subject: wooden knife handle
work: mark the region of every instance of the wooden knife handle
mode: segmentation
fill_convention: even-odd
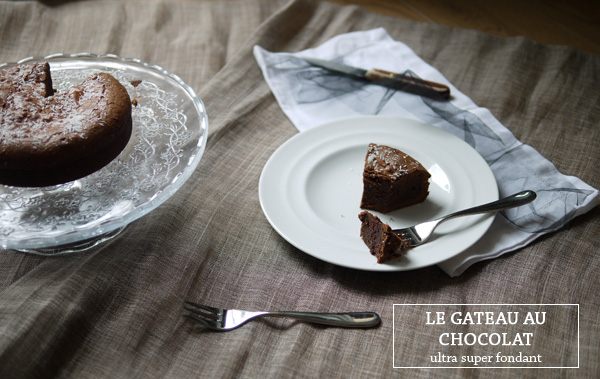
[[[450,96],[450,90],[448,86],[438,83],[424,80],[404,74],[400,74],[379,69],[374,68],[367,71],[365,77],[374,83],[382,85],[391,88],[437,99],[449,100]]]

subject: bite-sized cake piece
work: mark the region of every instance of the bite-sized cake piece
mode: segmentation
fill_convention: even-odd
[[[0,184],[19,186],[45,186],[59,184],[80,178],[100,169],[114,159],[126,147],[132,132],[131,102],[126,89],[111,75],[104,73],[94,74],[64,93],[54,94],[49,64],[44,62],[14,66],[0,70]]]
[[[391,258],[399,256],[399,251],[407,249],[409,244],[394,233],[389,225],[384,223],[376,216],[367,211],[363,211],[358,216],[361,222],[361,227],[360,236],[369,249],[371,254],[376,257],[378,263],[382,263],[391,259]]]
[[[418,161],[402,151],[387,146],[370,143],[366,155],[363,176],[363,194],[361,202],[361,208],[385,213],[424,201],[429,193],[429,182],[430,174]]]

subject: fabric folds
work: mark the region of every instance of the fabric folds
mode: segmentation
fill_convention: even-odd
[[[281,109],[252,54],[256,44],[271,52],[297,52],[318,46],[337,35],[383,27],[394,41],[402,41],[477,105],[488,109],[517,139],[535,149],[565,175],[577,177],[594,188],[600,185],[598,140],[599,89],[596,85],[600,58],[571,48],[545,45],[522,38],[503,38],[479,32],[379,16],[356,7],[300,0],[286,1],[239,1],[65,2],[51,7],[38,2],[0,2],[0,62],[13,62],[29,56],[86,51],[141,59],[177,74],[201,96],[210,119],[207,148],[194,174],[177,193],[158,208],[126,227],[117,238],[90,251],[58,257],[38,257],[14,251],[0,251],[0,378],[85,377],[263,377],[274,378],[434,376],[459,377],[481,375],[473,369],[394,369],[394,352],[401,352],[401,366],[417,366],[433,353],[421,312],[411,307],[395,313],[393,304],[492,303],[580,304],[577,376],[596,377],[600,369],[597,360],[599,299],[598,288],[600,218],[598,206],[514,253],[474,264],[459,277],[450,277],[438,267],[386,274],[346,269],[322,262],[292,247],[272,229],[261,210],[257,189],[262,168],[275,149],[299,132]],[[376,311],[383,319],[379,328],[356,330],[325,327],[284,319],[264,319],[227,333],[209,332],[183,318],[183,300],[247,310]],[[540,355],[562,349],[560,332],[540,336]],[[570,369],[519,370],[524,377],[573,375]],[[484,374],[502,379],[515,376],[512,370],[486,370]],[[417,330],[422,338],[402,337]],[[564,354],[563,363],[572,363],[572,354]]]

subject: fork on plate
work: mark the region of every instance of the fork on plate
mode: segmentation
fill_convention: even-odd
[[[353,328],[366,328],[375,326],[380,323],[380,318],[378,314],[373,312],[324,313],[314,312],[272,311],[250,311],[218,308],[187,301],[185,301],[184,309],[191,312],[183,316],[214,330],[221,331],[228,331],[239,327],[248,321],[255,318],[267,316],[278,317],[288,317],[308,322],[334,326]]]
[[[496,212],[507,209],[524,205],[533,201],[537,196],[535,192],[530,190],[526,190],[496,201],[456,212],[434,220],[422,223],[406,228],[391,230],[400,236],[404,241],[408,243],[411,248],[425,243],[432,235],[434,231],[439,225],[445,221],[458,217],[485,213]]]

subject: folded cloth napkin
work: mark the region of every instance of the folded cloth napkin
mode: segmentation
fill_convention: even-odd
[[[408,46],[391,38],[383,28],[349,33],[337,36],[317,47],[296,53],[272,53],[258,46],[254,46],[254,55],[272,92],[288,118],[301,131],[323,123],[351,116],[368,115],[391,115],[414,119],[439,127],[463,139],[486,160],[496,179],[501,197],[529,189],[536,191],[539,196],[532,204],[499,213],[488,231],[477,243],[458,255],[440,263],[439,267],[451,276],[457,276],[474,263],[482,260],[495,258],[524,246],[546,233],[559,229],[571,219],[588,211],[599,203],[599,192],[576,177],[563,175],[547,160],[533,148],[522,143],[485,108],[478,107],[474,102],[455,87],[438,71],[419,58]],[[439,101],[339,76],[327,75],[304,61],[299,56],[315,57],[364,68],[375,67],[390,71],[407,73],[449,86],[452,94],[451,101]]]

